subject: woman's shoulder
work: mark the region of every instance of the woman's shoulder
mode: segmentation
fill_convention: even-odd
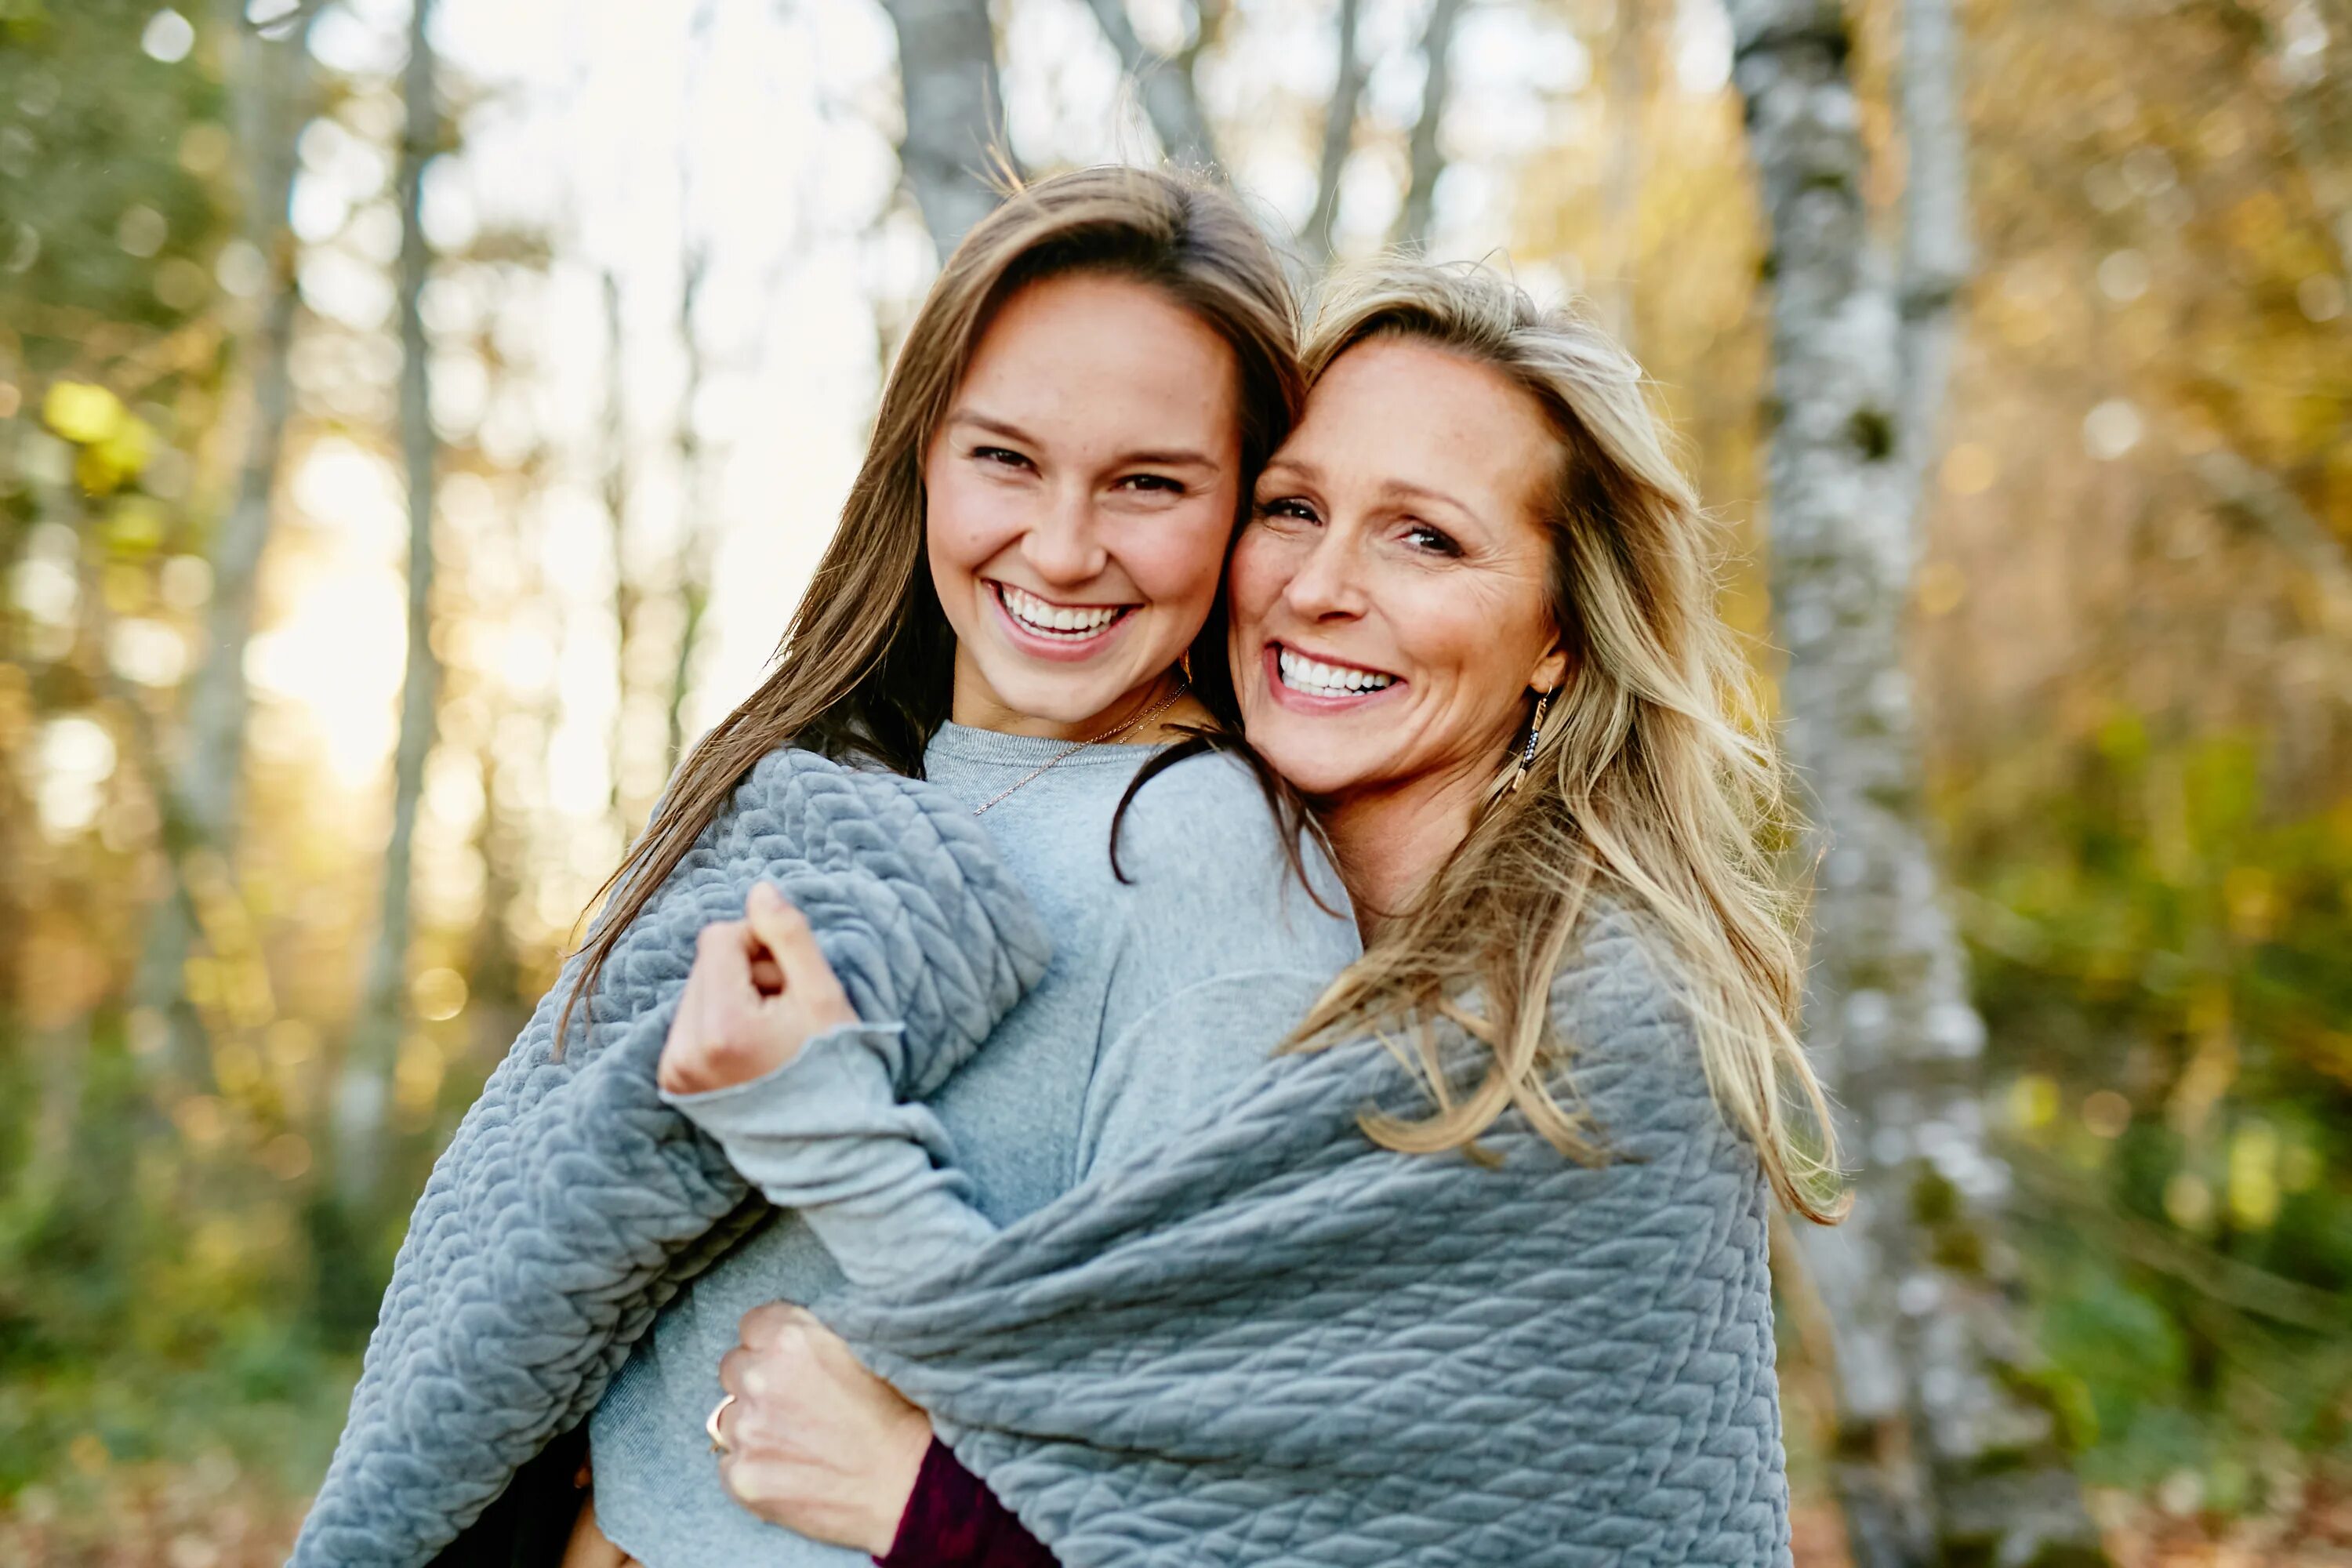
[[[1691,978],[1658,921],[1624,898],[1602,894],[1587,908],[1552,982],[1549,1000],[1552,1030],[1565,1048],[1575,1095],[1604,1121],[1683,1120],[1703,1110],[1713,1120],[1714,1101],[1699,1045]]]
[[[1119,879],[1148,901],[1171,897],[1234,916],[1296,901],[1312,906],[1319,897],[1325,919],[1354,926],[1346,893],[1322,844],[1302,818],[1289,820],[1248,763],[1228,752],[1211,751],[1184,757],[1143,779],[1127,798],[1113,844]]]

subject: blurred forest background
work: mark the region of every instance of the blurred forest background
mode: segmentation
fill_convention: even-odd
[[[407,1205],[680,750],[752,684],[829,530],[889,353],[940,254],[989,200],[970,172],[992,136],[1027,170],[1171,154],[1227,168],[1313,273],[1394,240],[1505,262],[1539,296],[1583,295],[1643,358],[1738,549],[1730,601],[1817,787],[1823,909],[1809,1024],[1843,1106],[1861,1209],[1843,1231],[1780,1240],[1783,1365],[1801,1562],[2352,1563],[2352,6],[2344,0],[0,0],[0,1560],[200,1567],[278,1562],[330,1448]]]

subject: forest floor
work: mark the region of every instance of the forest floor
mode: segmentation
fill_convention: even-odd
[[[281,1568],[301,1517],[302,1500],[271,1498],[224,1459],[183,1466],[111,1467],[75,1486],[71,1501],[51,1489],[32,1486],[0,1509],[0,1563],[28,1568]],[[2352,1491],[2309,1497],[2292,1513],[2263,1519],[2175,1519],[2140,1500],[2111,1491],[2095,1499],[2116,1568],[2352,1568]],[[1821,1499],[1800,1500],[1793,1521],[1795,1568],[1848,1568],[1834,1507]]]

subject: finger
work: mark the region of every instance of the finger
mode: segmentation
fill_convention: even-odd
[[[674,1093],[690,1090],[698,1071],[702,1037],[703,972],[698,967],[691,970],[681,992],[656,1064],[656,1081],[661,1089]]]
[[[723,1456],[719,1471],[723,1488],[740,1504],[757,1510],[761,1503],[783,1500],[788,1495],[792,1474],[788,1466],[742,1457],[739,1452]]]
[[[814,1321],[804,1309],[790,1301],[773,1300],[753,1308],[743,1315],[739,1325],[739,1339],[743,1346],[755,1350],[772,1348],[789,1330]]]
[[[725,921],[706,927],[699,941],[694,973],[701,978],[697,1024],[706,1047],[722,1047],[733,1040],[741,1024],[761,1000],[751,977],[750,956],[755,938],[743,921]]]
[[[721,1389],[743,1402],[751,1402],[766,1392],[769,1380],[761,1374],[761,1363],[765,1352],[738,1346],[721,1357],[719,1373]]]
[[[763,998],[771,998],[782,994],[784,984],[783,973],[763,946],[751,960],[750,970],[752,984]]]
[[[819,946],[805,915],[769,883],[757,884],[747,900],[746,921],[782,970],[783,988],[814,1015],[829,1011],[828,1004],[846,1005],[845,995],[835,973]]]

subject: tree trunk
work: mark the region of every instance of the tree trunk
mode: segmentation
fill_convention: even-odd
[[[1100,26],[1118,55],[1126,72],[1137,84],[1143,109],[1168,158],[1179,163],[1209,170],[1219,165],[1214,139],[1201,106],[1193,79],[1186,64],[1155,55],[1146,47],[1135,31],[1124,0],[1087,0]]]
[[[1959,48],[1948,0],[1903,0],[1899,92],[1906,159],[1901,279],[1903,405],[1898,416],[1907,508],[1916,528],[1926,525],[1926,473],[1941,449],[1942,416],[1957,330],[1956,300],[1973,266],[1968,216],[1965,130],[1958,91]]]
[[[1315,204],[1306,225],[1305,237],[1314,261],[1327,267],[1334,256],[1333,231],[1340,195],[1340,184],[1352,146],[1359,103],[1367,79],[1357,47],[1361,0],[1340,0],[1337,24],[1337,58],[1334,87],[1325,121]]]
[[[1856,1205],[1846,1224],[1806,1237],[1806,1262],[1832,1321],[1840,1428],[1832,1461],[1857,1568],[1969,1562],[2047,1564],[2102,1560],[2049,1411],[2024,1395],[2014,1371],[2032,1365],[1997,1225],[2011,1178],[1987,1146],[1979,1067],[1985,1030],[1969,998],[1964,955],[1940,900],[1939,875],[1927,837],[1900,633],[1914,551],[1899,447],[1902,371],[1896,290],[1867,236],[1858,110],[1846,68],[1851,38],[1836,0],[1732,0],[1736,63],[1770,237],[1776,425],[1770,444],[1771,574],[1778,624],[1790,660],[1782,689],[1790,752],[1805,783],[1819,850],[1814,946],[1806,1005],[1809,1041],[1833,1101]]]
[[[425,170],[437,148],[439,127],[434,57],[428,37],[432,0],[413,0],[404,89],[405,117],[398,174],[403,226],[397,274],[403,362],[399,403],[410,536],[406,625],[407,654],[395,762],[392,828],[386,850],[380,925],[367,975],[364,996],[337,1091],[335,1191],[347,1215],[370,1215],[380,1194],[387,1138],[386,1115],[394,1059],[404,1018],[414,834],[425,767],[436,730],[438,671],[430,640],[436,437],[431,420],[428,348],[420,306],[431,260],[421,224],[421,187]]]
[[[605,399],[603,420],[604,468],[599,478],[600,496],[607,519],[614,578],[614,706],[609,745],[608,813],[625,844],[634,837],[638,815],[627,794],[627,740],[634,689],[632,655],[641,595],[631,574],[627,541],[631,482],[626,412],[625,358],[619,277],[608,268],[601,276],[606,332]]]
[[[1602,190],[1602,220],[1612,271],[1605,301],[1611,330],[1630,353],[1635,351],[1634,275],[1640,261],[1640,200],[1644,176],[1648,63],[1647,11],[1643,0],[1618,0],[1608,60],[1606,96],[1612,121]]]
[[[1425,248],[1433,219],[1434,191],[1446,162],[1439,142],[1449,83],[1448,58],[1453,35],[1464,0],[1433,0],[1422,44],[1425,70],[1422,104],[1409,140],[1409,186],[1394,235],[1396,243]]]
[[[685,708],[690,690],[694,658],[708,605],[715,541],[708,514],[709,459],[696,425],[697,407],[706,377],[706,355],[697,331],[696,305],[710,263],[703,246],[694,242],[684,255],[677,325],[688,370],[674,437],[680,469],[681,533],[676,576],[680,621],[666,709],[666,774],[679,764],[685,746]]]
[[[235,495],[214,534],[205,651],[190,683],[182,749],[163,802],[163,847],[172,871],[151,914],[132,988],[133,1005],[163,1020],[165,1048],[152,1059],[160,1072],[188,1081],[199,1078],[204,1047],[202,1026],[184,998],[184,970],[196,926],[178,862],[199,848],[228,856],[236,838],[248,699],[244,666],[254,617],[259,563],[268,538],[292,401],[289,359],[299,300],[294,280],[296,245],[287,217],[296,167],[295,143],[308,108],[307,15],[291,33],[271,39],[246,27],[241,3],[224,7],[222,33],[234,40],[232,99],[239,142],[250,163],[244,197],[243,237],[268,263],[265,292],[244,344],[253,407]]]
[[[901,165],[942,261],[966,232],[997,204],[983,172],[1000,163],[1011,169],[1013,159],[1003,131],[1002,93],[987,0],[883,0],[898,37],[905,128],[899,149]]]

